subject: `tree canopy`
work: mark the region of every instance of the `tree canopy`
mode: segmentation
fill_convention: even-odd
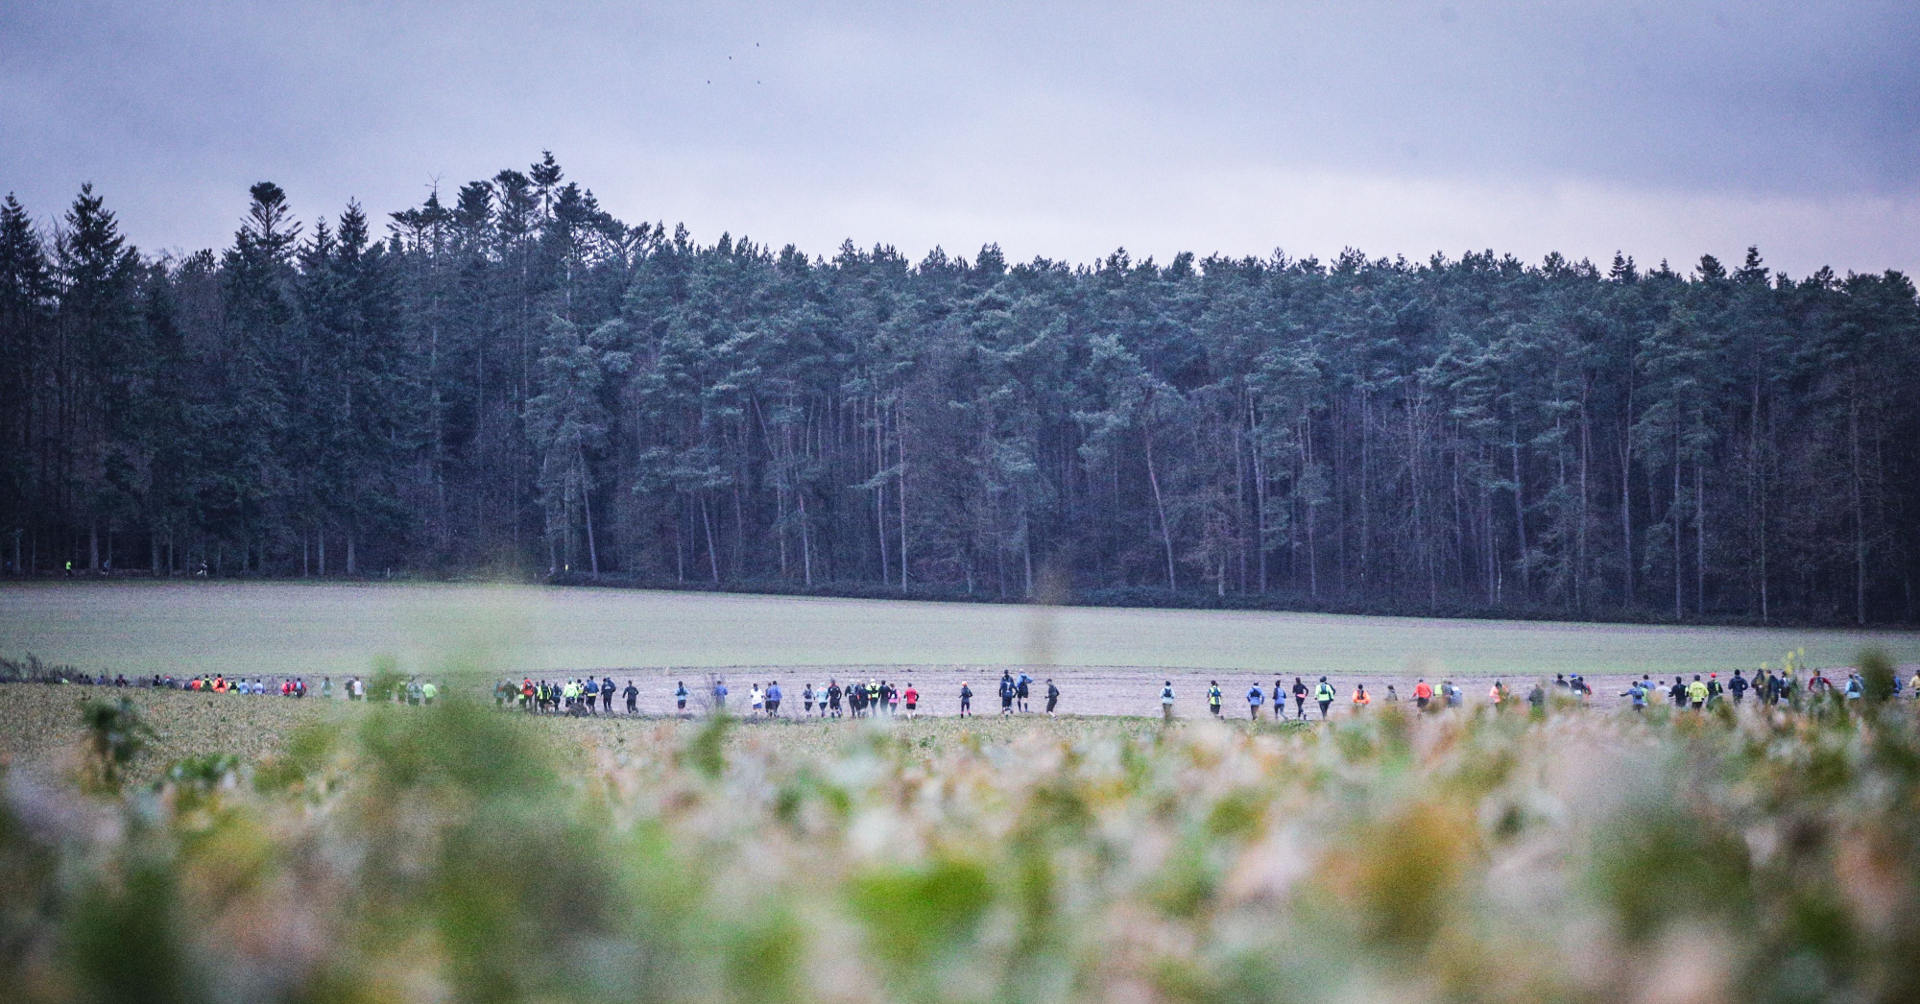
[[[382,235],[359,206],[301,224],[287,192],[257,183],[231,247],[181,256],[142,256],[89,185],[44,232],[10,195],[0,211],[0,547],[15,574],[64,568],[286,575],[515,571],[719,586],[1021,599],[1062,587],[1095,601],[1610,618],[1915,621],[1920,539],[1920,300],[1904,274],[1776,274],[1754,249],[1732,271],[1708,255],[1688,269],[1475,253],[1455,258],[1194,258],[1009,263],[993,244],[967,258],[842,245],[831,257],[615,219],[550,156],[390,215]]]

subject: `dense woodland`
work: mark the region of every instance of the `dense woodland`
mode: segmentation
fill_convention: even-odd
[[[277,185],[257,184],[229,248],[146,256],[125,242],[111,208],[90,187],[44,224],[9,195],[0,220],[0,544],[10,571],[292,576],[532,573],[654,583],[1018,599],[1062,585],[1085,600],[1678,620],[1914,621],[1920,543],[1920,305],[1905,275],[1775,274],[1753,250],[1733,269],[1707,256],[1686,270],[1477,254],[1432,260],[1229,258],[1008,263],[993,245],[969,259],[842,246],[833,258],[613,219],[549,157],[375,222],[358,207],[302,223]]]

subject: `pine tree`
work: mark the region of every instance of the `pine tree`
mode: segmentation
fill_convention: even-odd
[[[86,538],[85,567],[98,572],[111,555],[102,555],[102,532],[112,534],[112,520],[128,516],[127,475],[116,452],[128,415],[127,385],[135,365],[146,358],[140,347],[136,287],[140,258],[119,233],[118,222],[89,184],[84,185],[66,215],[55,249],[59,302],[55,317],[53,430],[61,446],[57,456],[55,488],[60,506]]]
[[[25,209],[10,192],[0,207],[0,358],[6,361],[0,365],[0,527],[8,570],[16,575],[27,568],[29,534],[37,541],[38,528],[58,512],[45,496],[48,452],[50,448],[47,401],[42,391],[50,381],[49,367],[53,364],[50,317],[55,291],[53,276],[41,239]]]
[[[310,359],[297,338],[298,309],[294,258],[301,227],[293,220],[283,190],[269,181],[250,187],[251,204],[233,245],[223,255],[221,273],[225,311],[220,372],[209,416],[216,431],[209,439],[208,469],[200,505],[210,518],[215,572],[224,567],[229,548],[237,548],[239,567],[244,570],[264,567],[269,544],[282,541],[289,522],[287,509],[293,485],[288,458],[295,453],[292,390],[303,367]],[[353,542],[348,541],[347,571],[354,573]]]
[[[571,570],[579,561],[582,529],[588,572],[597,576],[600,572],[596,532],[590,498],[596,485],[591,460],[604,445],[608,419],[599,397],[607,375],[623,373],[632,361],[628,353],[607,348],[621,338],[622,321],[611,320],[584,337],[577,325],[556,315],[549,322],[547,339],[541,358],[541,392],[528,402],[528,432],[541,459],[538,486],[546,513],[547,539],[554,571]]]

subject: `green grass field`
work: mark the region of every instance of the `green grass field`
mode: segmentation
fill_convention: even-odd
[[[0,655],[36,654],[46,660],[129,673],[363,673],[382,655],[395,657],[406,671],[443,672],[456,667],[492,672],[677,667],[988,667],[1028,665],[1246,670],[1253,675],[1327,672],[1385,678],[1418,673],[1467,677],[1724,671],[1778,660],[1788,650],[1804,647],[1810,666],[1847,665],[1864,646],[1879,646],[1901,663],[1920,663],[1920,634],[1908,632],[1680,627],[1369,617],[1307,614],[1040,607],[801,598],[522,586],[234,583],[38,584],[0,586]]]

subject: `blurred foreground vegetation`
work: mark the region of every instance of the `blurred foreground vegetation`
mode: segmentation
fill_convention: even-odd
[[[1833,702],[1798,711],[1466,713],[1408,717],[1395,707],[1325,727],[1089,722],[920,721],[854,725],[536,722],[458,701],[425,709],[379,706],[316,716],[257,758],[206,752],[127,774],[119,746],[82,743],[75,756],[116,769],[0,772],[0,982],[12,1000],[906,1000],[1061,999],[1920,1000],[1920,749],[1912,703]],[[88,707],[94,736],[139,731],[140,709],[118,703]]]

